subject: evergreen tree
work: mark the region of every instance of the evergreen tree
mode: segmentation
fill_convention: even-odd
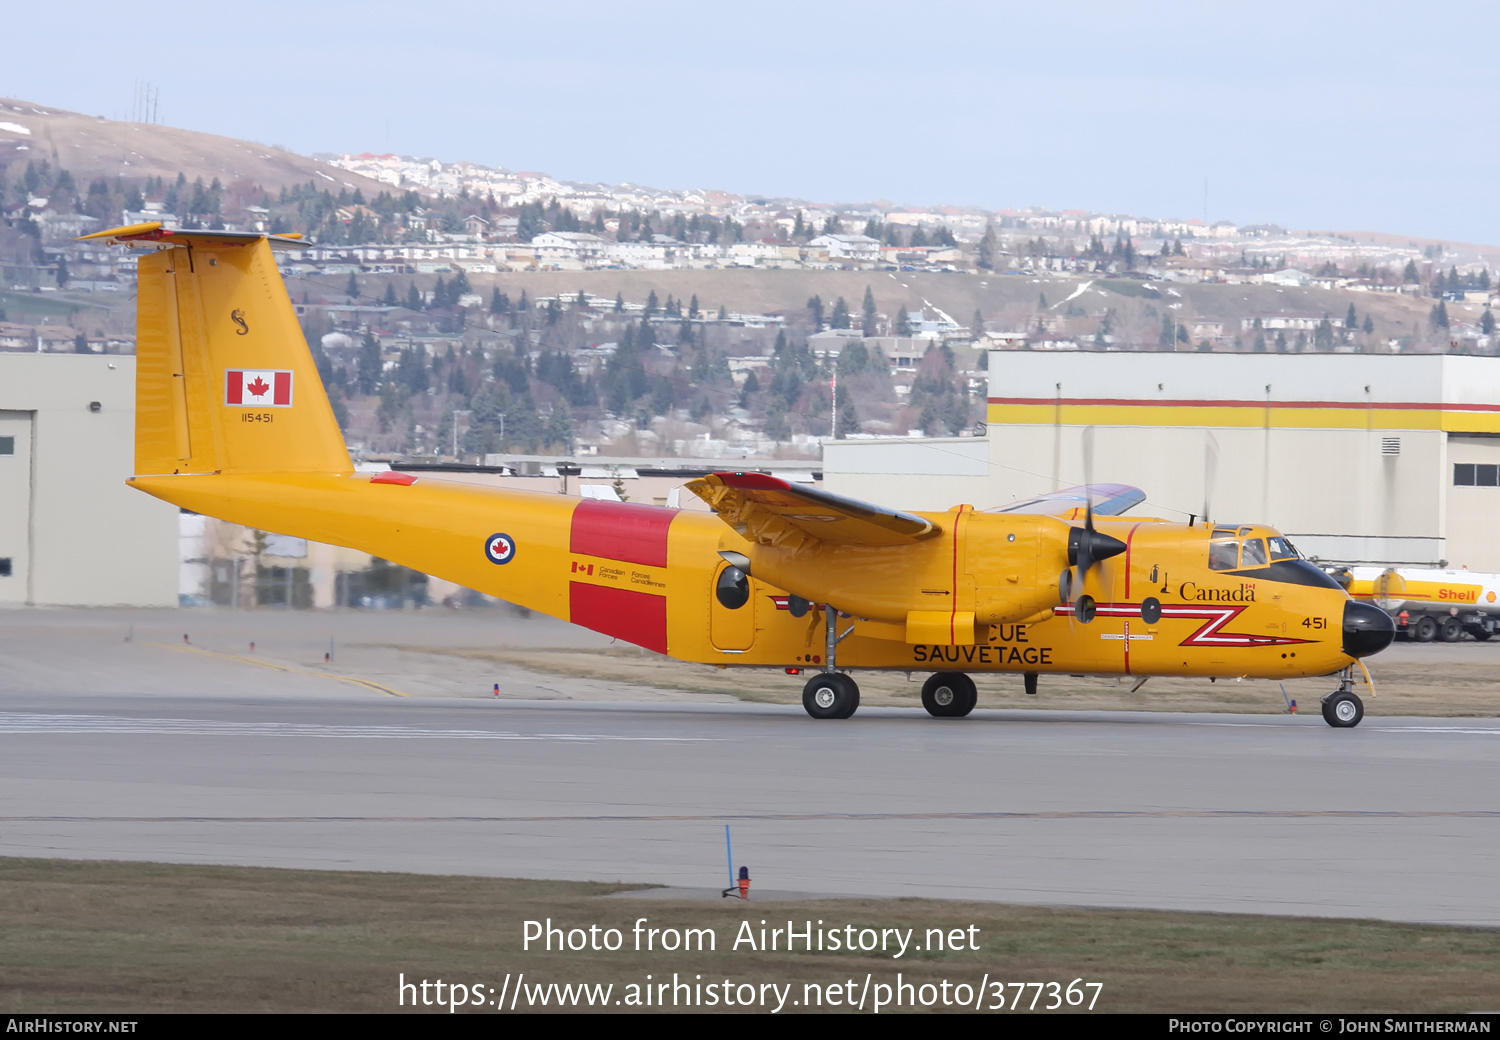
[[[1374,331],[1374,324],[1371,316],[1367,311],[1362,328],[1363,332],[1367,334],[1372,334]]]
[[[1314,339],[1315,348],[1320,351],[1326,351],[1331,349],[1333,344],[1333,328],[1329,318],[1326,314],[1315,328]]]
[[[571,454],[573,450],[574,426],[568,406],[565,402],[554,407],[547,419],[543,434],[543,438],[546,444],[561,448],[564,454]]]
[[[358,282],[355,274],[351,272],[345,291],[347,297],[352,301],[357,300],[360,294]]]
[[[999,253],[999,236],[993,224],[989,224],[979,245],[977,262],[979,267],[984,270],[993,270]]]
[[[373,333],[367,331],[363,338],[356,363],[356,386],[359,393],[367,396],[376,392],[383,376],[383,363],[381,347]]]
[[[1403,282],[1409,284],[1415,284],[1420,282],[1420,276],[1414,260],[1409,260],[1403,271]]]
[[[1480,330],[1483,335],[1488,336],[1493,334],[1496,323],[1492,312],[1490,308],[1486,307],[1483,312],[1480,319]]]
[[[854,402],[846,395],[841,401],[835,427],[835,438],[844,440],[848,435],[859,433],[861,428]]]
[[[659,309],[659,302],[658,297],[654,289],[649,292],[644,313],[647,318],[655,316]]]
[[[697,319],[701,317],[699,301],[695,292],[691,298],[688,311],[688,317],[691,319]]]
[[[614,307],[614,312],[617,314],[623,314],[625,310],[625,304],[622,292],[617,292],[617,296]]]
[[[750,371],[747,375],[738,400],[738,407],[746,409],[750,408],[752,395],[762,391],[755,371]]]
[[[82,331],[76,334],[74,341],[74,349],[75,353],[83,354],[90,353],[90,350],[86,336]]]
[[[383,305],[389,307],[393,307],[398,305],[398,300],[394,288],[393,283],[387,282],[384,296],[382,300]]]
[[[812,323],[815,330],[822,328],[824,315],[823,314],[823,304],[819,295],[815,295],[807,300],[807,307],[811,313]]]
[[[905,338],[912,336],[912,330],[909,313],[903,304],[898,313],[896,328],[896,336]]]
[[[1353,330],[1357,328],[1357,317],[1355,307],[1351,301],[1344,323],[1344,327],[1349,330]]]
[[[831,327],[835,329],[849,329],[851,325],[851,318],[848,306],[843,297],[839,296],[835,304],[831,317]]]
[[[863,314],[862,321],[862,332],[865,337],[870,337],[876,335],[877,329],[877,315],[875,299],[871,288],[867,286],[862,305]]]
[[[409,286],[406,303],[406,308],[413,311],[419,311],[423,310],[423,299],[421,294],[413,282],[409,284]]]

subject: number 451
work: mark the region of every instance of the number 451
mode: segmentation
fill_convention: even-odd
[[[1327,625],[1326,619],[1321,617],[1315,618],[1310,617],[1304,619],[1301,624],[1304,627],[1321,630],[1326,629]]]

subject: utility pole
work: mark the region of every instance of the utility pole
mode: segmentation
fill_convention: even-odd
[[[837,362],[835,362],[831,385],[831,406],[830,439],[836,439],[837,421]]]

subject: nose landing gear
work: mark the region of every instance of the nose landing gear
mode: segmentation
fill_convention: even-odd
[[[1335,690],[1322,699],[1321,705],[1322,715],[1327,724],[1336,728],[1351,728],[1357,726],[1363,718],[1364,710],[1362,700],[1353,691],[1353,681],[1351,669],[1346,668],[1340,675],[1340,684]]]

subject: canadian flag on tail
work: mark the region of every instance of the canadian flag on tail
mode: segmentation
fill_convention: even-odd
[[[226,370],[226,404],[231,406],[254,407],[291,407],[293,372],[281,370]]]

